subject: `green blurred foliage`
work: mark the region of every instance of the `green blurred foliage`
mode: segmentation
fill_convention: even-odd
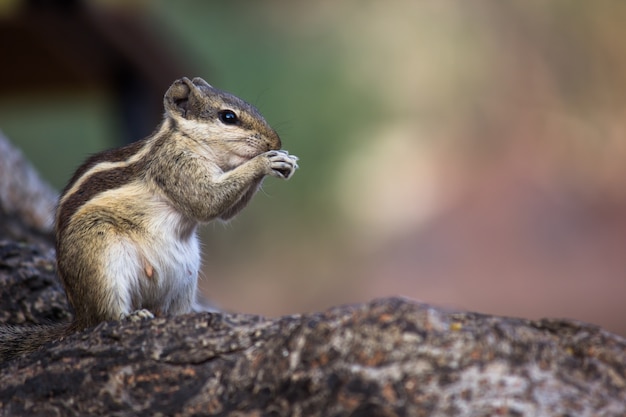
[[[112,139],[116,137],[116,128],[111,114],[109,101],[104,93],[94,91],[90,93],[67,93],[50,96],[15,96],[7,98],[0,98],[0,129],[19,146],[41,173],[43,177],[57,189],[61,189],[77,167],[88,154],[104,149],[115,143]]]

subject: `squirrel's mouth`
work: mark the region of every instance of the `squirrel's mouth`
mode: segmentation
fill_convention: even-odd
[[[237,141],[232,141],[230,148],[231,159],[237,159],[239,163],[238,164],[242,163],[266,152],[274,150],[281,150],[281,142],[277,135],[274,137],[269,138],[256,134]]]
[[[230,165],[237,166],[242,164],[247,161],[252,159],[259,155],[260,155],[267,151],[265,147],[259,147],[257,143],[257,146],[245,146],[234,149],[231,153],[230,161]]]
[[[245,151],[243,148],[241,151],[240,156],[244,157],[253,158],[265,152],[273,150],[280,150],[282,145],[280,139],[273,140],[273,138],[269,139],[252,136],[246,142]]]

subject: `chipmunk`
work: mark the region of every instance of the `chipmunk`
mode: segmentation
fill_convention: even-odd
[[[196,311],[197,278],[200,265],[200,251],[196,231],[198,225],[216,219],[229,220],[247,205],[267,175],[289,180],[298,167],[298,158],[281,149],[281,139],[254,107],[233,95],[216,89],[200,78],[182,78],[172,84],[164,96],[165,117],[157,130],[145,140],[94,155],[79,167],[63,191],[56,212],[56,246],[58,273],[74,312],[74,322],[24,328],[9,326],[0,329],[0,361],[32,351],[43,344],[105,321],[116,320],[131,316],[174,315]]]

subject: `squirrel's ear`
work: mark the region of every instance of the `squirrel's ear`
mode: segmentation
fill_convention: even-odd
[[[197,77],[192,80],[192,83],[197,86],[202,86],[210,88],[214,88],[212,86],[203,79],[199,77]]]
[[[167,113],[172,114],[177,114],[185,118],[187,117],[187,113],[189,109],[189,100],[193,90],[197,89],[188,78],[184,77],[175,81],[169,88],[165,94],[164,99],[164,106]]]

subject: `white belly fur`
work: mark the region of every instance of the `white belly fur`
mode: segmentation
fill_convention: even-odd
[[[141,232],[116,237],[108,248],[107,275],[111,277],[111,301],[122,316],[139,309],[145,308],[156,314],[184,314],[192,311],[196,297],[198,272],[200,267],[200,250],[196,233],[197,223],[182,216],[165,201],[153,196],[147,196],[136,210],[144,215]],[[110,201],[122,196],[107,191],[102,197]],[[123,194],[131,191],[126,186]]]

